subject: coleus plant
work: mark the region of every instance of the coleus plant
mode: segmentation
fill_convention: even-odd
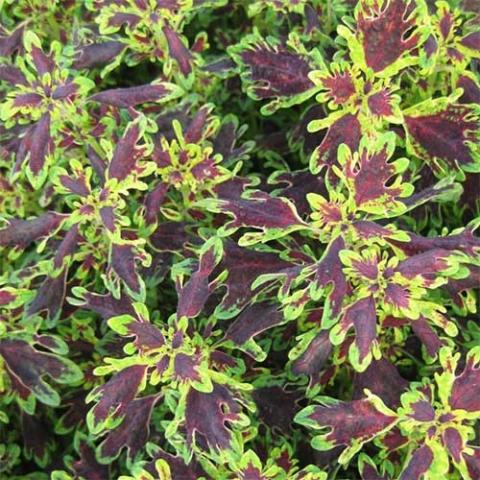
[[[158,0],[0,1],[0,448],[0,478],[45,480],[268,479],[302,480],[351,479],[480,479],[479,407],[479,335],[480,239],[476,233],[480,220],[480,29],[475,1],[379,0],[223,1]]]

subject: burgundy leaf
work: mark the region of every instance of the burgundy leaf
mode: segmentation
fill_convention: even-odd
[[[274,179],[275,183],[285,184],[288,185],[280,190],[280,195],[292,201],[295,206],[298,213],[302,216],[307,215],[310,211],[310,207],[305,195],[309,193],[314,193],[322,195],[326,195],[327,193],[324,180],[319,176],[313,175],[307,170],[303,171],[285,172],[275,176]]]
[[[323,330],[313,338],[305,350],[297,359],[292,362],[291,370],[294,375],[309,375],[312,383],[314,381],[314,377],[318,377],[330,355],[333,348],[329,338],[329,333],[327,330]]]
[[[433,454],[431,450],[427,445],[424,445],[419,448],[415,450],[408,463],[402,473],[399,480],[421,480],[423,476],[428,470],[433,460]]]
[[[224,257],[220,266],[228,272],[228,276],[224,283],[227,289],[227,292],[220,305],[221,309],[225,311],[234,310],[240,310],[258,293],[259,289],[251,291],[251,286],[258,276],[264,274],[279,273],[287,270],[293,267],[293,264],[279,258],[275,253],[267,252],[261,252],[239,247],[232,241],[226,241],[224,248]]]
[[[480,104],[480,87],[474,80],[467,76],[461,75],[457,81],[457,87],[461,87],[463,90],[463,94],[460,98],[458,102],[467,104],[469,103]]]
[[[160,251],[174,252],[183,250],[186,243],[189,241],[190,237],[186,230],[186,224],[182,222],[162,222],[153,233],[150,237],[150,240],[154,248]]]
[[[325,166],[331,175],[330,169],[334,165],[338,165],[337,158],[337,151],[340,144],[345,144],[349,147],[351,151],[357,151],[361,137],[361,127],[357,117],[351,114],[346,114],[334,122],[329,128],[324,138],[321,143],[312,154],[311,163],[313,172],[317,173]]]
[[[189,50],[186,48],[178,34],[171,28],[167,24],[163,28],[163,32],[167,40],[170,56],[175,59],[178,63],[182,74],[186,76],[190,74],[192,70],[191,64],[193,57]]]
[[[111,377],[106,383],[92,390],[87,399],[89,402],[93,399],[97,400],[96,404],[89,413],[90,422],[91,428],[95,431],[109,418],[116,419],[124,416],[128,407],[132,402],[136,396],[141,385],[144,380],[147,369],[146,365],[134,365],[125,368]]]
[[[264,192],[256,191],[250,195],[248,199],[233,199],[219,200],[218,203],[220,211],[233,215],[234,219],[228,225],[232,227],[248,227],[272,229],[284,229],[298,225],[302,225],[302,221],[299,217],[293,206],[285,201],[285,199],[275,198]]]
[[[432,280],[443,270],[448,266],[447,258],[452,255],[452,252],[448,250],[438,249],[434,249],[414,255],[400,262],[399,263],[395,270],[406,278],[411,279],[418,275],[420,275],[426,279]]]
[[[430,357],[435,357],[438,351],[444,344],[444,343],[438,336],[434,330],[430,325],[425,317],[420,316],[418,320],[411,322],[412,329],[415,334],[425,346],[427,352]]]
[[[122,138],[118,142],[116,147],[110,164],[108,168],[108,174],[110,178],[115,178],[121,181],[127,178],[129,174],[133,173],[138,160],[144,155],[144,148],[136,146],[141,136],[141,131],[138,122],[132,122],[127,128]]]
[[[116,218],[114,208],[110,206],[104,206],[100,208],[100,216],[102,220],[102,222],[106,229],[113,233],[115,230],[115,222]]]
[[[117,244],[113,243],[111,247],[111,251],[110,264],[112,269],[131,291],[137,293],[141,291],[139,277],[136,270],[135,255],[132,245],[126,244]]]
[[[325,289],[330,283],[333,287],[329,295],[329,300],[331,305],[332,313],[334,317],[338,316],[342,307],[344,297],[351,291],[343,272],[342,264],[339,258],[339,254],[345,247],[345,242],[341,237],[337,237],[328,247],[323,257],[315,266],[315,275],[313,280],[316,285]]]
[[[467,228],[462,233],[447,236],[425,237],[408,232],[410,239],[408,242],[402,242],[392,241],[393,244],[403,250],[408,255],[413,255],[434,249],[459,250],[475,257],[477,251],[480,250],[480,238],[473,235],[473,231]]]
[[[82,299],[70,299],[70,303],[99,314],[105,321],[112,317],[125,314],[132,315],[136,315],[129,297],[123,295],[118,299],[114,297],[109,293],[102,295],[86,291],[82,291],[80,295]]]
[[[460,43],[464,46],[471,49],[475,50],[480,51],[480,32],[472,32],[461,39]]]
[[[268,386],[255,389],[252,393],[252,397],[256,404],[258,409],[258,413],[261,421],[269,427],[284,434],[288,435],[291,431],[294,417],[299,409],[297,402],[300,396],[298,392],[289,392],[278,386]]]
[[[149,426],[152,412],[155,405],[159,398],[157,395],[152,395],[134,400],[127,405],[124,414],[124,418],[121,424],[107,435],[106,439],[100,445],[98,449],[99,455],[102,459],[112,459],[118,456],[118,455],[123,448],[127,448],[128,456],[132,458],[143,449],[149,438]]]
[[[476,143],[476,133],[479,127],[478,122],[471,118],[473,112],[471,106],[463,105],[448,105],[445,109],[433,114],[413,116],[405,115],[405,123],[408,134],[412,137],[414,150],[418,156],[427,160],[441,159],[453,167],[457,164],[461,166],[471,165],[474,161],[470,147],[465,143],[468,141]]]
[[[75,253],[77,246],[81,238],[78,229],[78,224],[74,224],[65,235],[56,252],[54,260],[54,268],[57,269],[61,268],[65,261],[65,259],[71,256]]]
[[[380,72],[393,63],[406,52],[412,49],[418,44],[419,36],[415,34],[409,34],[410,29],[415,26],[416,22],[412,14],[416,3],[406,0],[385,0],[380,4],[369,6],[362,4],[362,8],[359,13],[357,21],[358,29],[361,34],[366,64],[376,72]]]
[[[161,331],[156,326],[149,322],[144,320],[139,320],[131,319],[133,320],[123,324],[116,329],[122,336],[133,337],[135,338],[134,343],[137,348],[143,352],[161,347],[165,344],[165,339]]]
[[[67,269],[65,268],[57,277],[46,277],[46,278],[39,289],[36,296],[32,302],[28,307],[27,311],[27,315],[32,316],[35,314],[47,311],[47,318],[53,320],[57,318],[60,313],[63,306],[66,292],[66,285]]]
[[[71,362],[57,355],[37,350],[23,340],[2,340],[0,343],[0,356],[2,356],[5,362],[6,371],[10,378],[14,390],[23,398],[27,397],[30,391],[43,403],[54,406],[60,404],[60,399],[58,395],[45,381],[43,377],[47,375],[58,383],[65,383],[71,381],[77,381],[83,377],[78,367]]]
[[[458,409],[465,410],[468,412],[480,412],[480,370],[479,365],[474,356],[469,356],[467,360],[466,364],[461,374],[456,377],[453,383],[450,395],[449,402],[452,409]]]
[[[394,199],[402,193],[402,188],[387,187],[388,182],[395,174],[395,167],[388,163],[388,158],[387,147],[385,146],[379,151],[371,154],[364,150],[360,153],[359,164],[354,167],[349,161],[345,166],[347,176],[353,180],[355,201],[358,206],[378,200],[379,201],[385,197],[390,199]]]
[[[228,328],[224,338],[232,340],[236,345],[241,345],[250,339],[266,330],[282,323],[283,321],[283,313],[277,309],[277,305],[266,302],[261,302],[252,305],[246,308]]]
[[[205,473],[199,463],[193,458],[189,464],[187,465],[181,457],[175,456],[162,450],[156,452],[152,461],[147,463],[144,468],[152,475],[158,475],[155,465],[156,460],[161,459],[167,462],[168,466],[169,466],[172,479],[189,480],[196,480],[201,477],[209,478]]]
[[[0,57],[8,57],[12,55],[16,51],[20,49],[22,44],[22,39],[24,31],[25,25],[21,23],[14,31],[10,33],[5,31],[6,34],[0,36]],[[2,28],[0,31],[4,29]]]
[[[21,416],[22,434],[25,451],[27,452],[27,457],[34,457],[41,466],[48,461],[49,455],[49,447],[52,443],[52,439],[45,423],[39,415],[29,415],[22,410]]]
[[[89,69],[102,66],[110,62],[120,55],[120,53],[127,47],[122,43],[114,40],[88,45],[80,47],[76,54],[75,60],[73,64],[73,68],[78,69]]]
[[[231,422],[236,420],[240,411],[240,407],[235,397],[227,387],[215,383],[212,393],[204,393],[191,388],[187,396],[187,400],[185,418],[187,433],[187,441],[189,445],[194,444],[202,450],[210,449],[219,450],[228,449],[231,439],[231,432],[227,427],[226,422]]]
[[[453,459],[456,463],[460,463],[464,447],[464,443],[462,438],[460,434],[457,429],[449,427],[443,433],[443,442]]]
[[[373,393],[381,398],[386,405],[391,408],[397,408],[400,404],[400,396],[408,387],[409,383],[400,374],[395,366],[384,358],[373,361],[363,373],[355,372],[353,396],[354,400],[364,397],[364,389],[368,389]]]
[[[50,153],[52,149],[52,140],[50,134],[50,113],[45,113],[35,126],[31,135],[29,150],[29,166],[33,174],[37,176],[43,168],[47,157]]]
[[[364,360],[370,351],[371,347],[377,336],[376,331],[377,319],[374,298],[370,296],[365,298],[358,300],[346,309],[341,322],[342,330],[348,330],[352,325],[355,330],[355,343],[358,349],[360,363]]]
[[[44,53],[38,46],[32,45],[30,53],[34,64],[35,64],[36,69],[39,76],[42,76],[47,73],[52,73],[56,66],[54,61],[52,57]]]
[[[198,315],[203,308],[214,286],[209,284],[209,277],[218,262],[215,256],[215,249],[213,247],[202,254],[197,271],[194,272],[186,284],[180,289],[178,302],[177,313],[178,318],[185,316],[188,318],[192,318]]]
[[[0,80],[8,82],[13,85],[27,85],[27,81],[21,70],[13,66],[7,65],[0,65]]]
[[[159,183],[146,195],[144,204],[145,206],[145,220],[147,225],[151,225],[157,222],[158,217],[160,210],[160,208],[164,201],[166,197],[168,191],[169,185],[165,183]]]
[[[409,416],[419,422],[432,422],[435,418],[435,411],[430,402],[426,400],[420,400],[411,404],[410,407],[412,409],[412,413]]]
[[[30,220],[22,220],[14,219],[10,220],[8,226],[0,231],[0,246],[25,248],[32,242],[48,235],[58,228],[65,216],[54,212],[48,212],[37,218]]]
[[[106,90],[91,96],[91,100],[104,104],[111,105],[117,107],[133,107],[143,103],[156,102],[169,95],[172,93],[172,89],[167,86],[167,84],[147,84],[145,85],[107,90]]]
[[[369,441],[382,431],[391,427],[396,422],[396,417],[384,414],[377,409],[370,399],[367,398],[348,402],[339,402],[331,405],[323,406],[313,406],[308,416],[309,420],[322,427],[330,427],[330,432],[325,435],[325,440],[329,442],[332,447],[340,445],[350,445],[353,440],[364,442]]]
[[[79,445],[79,454],[80,458],[72,463],[72,468],[78,478],[84,478],[87,480],[103,480],[109,477],[109,471],[108,466],[99,464],[95,457],[95,451],[85,442],[81,442]]]
[[[313,69],[306,58],[297,53],[288,50],[282,46],[272,46],[264,41],[256,44],[252,44],[238,51],[238,57],[242,64],[248,67],[247,78],[253,84],[252,91],[256,98],[260,99],[264,99],[276,97],[287,97],[303,93],[315,86],[308,76],[309,72]]]

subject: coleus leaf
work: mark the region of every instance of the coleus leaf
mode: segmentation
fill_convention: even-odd
[[[389,474],[380,475],[378,471],[374,461],[364,453],[360,453],[358,460],[358,469],[362,480],[391,480]]]
[[[51,155],[53,148],[53,142],[50,131],[51,125],[51,118],[49,113],[45,113],[40,119],[27,133],[23,140],[18,153],[17,161],[22,163],[26,161],[28,166],[27,169],[27,175],[33,187],[40,187],[46,179],[48,164],[51,160]]]
[[[298,344],[289,353],[289,357],[292,361],[291,366],[292,373],[295,375],[308,375],[310,378],[310,384],[311,386],[318,382],[320,378],[320,373],[331,354],[333,347],[329,338],[329,333],[326,329],[318,333],[312,332],[305,334],[300,340]]]
[[[203,251],[200,256],[198,268],[192,275],[184,286],[176,286],[179,291],[179,296],[177,310],[178,319],[184,316],[192,318],[199,314],[216,285],[216,281],[210,282],[209,277],[222,258],[223,250],[221,242],[214,238],[213,241],[207,242],[202,249]]]
[[[345,247],[345,243],[341,236],[337,236],[328,246],[320,261],[312,267],[314,275],[310,290],[313,299],[318,298],[322,291],[331,285],[331,288],[328,294],[329,305],[331,309],[333,317],[337,317],[340,313],[343,303],[344,297],[350,293],[350,287],[347,281],[340,261],[339,254]]]
[[[332,174],[332,166],[338,165],[337,158],[337,153],[338,147],[342,144],[346,144],[352,151],[356,151],[359,145],[361,137],[361,126],[356,116],[348,113],[333,122],[330,126],[325,136],[319,146],[315,149],[310,158],[310,169],[313,174],[318,174],[324,166],[327,168],[328,174],[330,179],[335,178]]]
[[[278,305],[267,302],[260,302],[249,306],[242,312],[228,328],[224,338],[231,341],[258,361],[261,361],[267,356],[255,342],[253,337],[273,327],[281,324],[285,322],[282,312],[278,310]]]
[[[398,420],[395,412],[386,407],[380,398],[372,394],[366,390],[366,398],[347,402],[336,401],[325,397],[321,398],[324,404],[308,406],[296,415],[295,422],[320,432],[311,441],[313,448],[323,451],[332,449],[338,446],[346,447],[339,456],[338,462],[343,465],[347,464],[350,460],[361,448],[363,444],[392,429]],[[324,429],[329,431],[323,433]]]
[[[128,125],[122,137],[117,144],[108,168],[108,178],[116,179],[120,182],[125,180],[129,175],[140,172],[140,166],[137,162],[146,154],[147,148],[145,145],[138,145],[138,143],[145,133],[146,125],[146,119],[142,116],[140,116]]]
[[[421,1],[397,0],[384,0],[380,2],[369,0],[362,0],[357,4],[355,11],[356,27],[353,31],[342,25],[337,32],[346,39],[350,52],[350,56],[354,62],[365,70],[370,69],[379,76],[392,76],[400,70],[417,62],[417,58],[409,53],[418,46],[422,38],[422,33],[419,27],[421,18],[427,14],[426,4]],[[379,44],[383,48],[378,48]]]
[[[228,387],[214,383],[212,393],[206,393],[200,392],[194,389],[190,389],[187,397],[185,411],[185,425],[187,433],[187,442],[190,446],[194,445],[201,450],[206,450],[210,449],[218,451],[228,449],[232,447],[233,435],[226,422],[230,424],[240,421],[240,415],[241,409],[236,397]]]
[[[392,243],[410,256],[420,253],[435,249],[458,250],[463,252],[470,256],[475,256],[480,249],[480,238],[474,235],[472,228],[464,228],[461,232],[443,236],[438,236],[426,237],[409,232],[408,234],[409,238],[409,242],[400,242],[393,240]]]
[[[123,107],[127,108],[136,106],[145,103],[164,103],[179,97],[184,93],[181,88],[174,84],[166,82],[155,83],[131,87],[107,90],[97,93],[90,97],[90,100],[117,107]]]
[[[86,441],[80,441],[78,447],[79,458],[72,463],[72,469],[79,478],[85,478],[91,480],[102,480],[110,475],[108,466],[99,464],[95,456],[95,452]]]
[[[280,258],[276,253],[269,251],[258,251],[240,247],[233,240],[226,240],[224,247],[224,256],[220,265],[227,273],[227,278],[221,282],[226,287],[227,291],[220,304],[215,311],[216,316],[222,318],[229,318],[240,312],[256,294],[260,291],[261,287],[252,288],[254,282],[260,275],[267,274],[280,274],[294,267],[294,264]]]
[[[66,291],[66,280],[68,271],[67,267],[56,276],[48,276],[39,288],[35,297],[28,307],[26,312],[28,316],[32,316],[35,314],[45,311],[47,312],[47,323],[51,325],[57,319],[61,312],[64,303]]]
[[[108,433],[105,439],[99,446],[97,450],[97,455],[102,463],[109,463],[118,456],[123,448],[127,448],[128,457],[133,459],[144,447],[149,438],[149,426],[153,408],[160,397],[157,395],[152,395],[136,399],[127,404],[121,424]]]
[[[388,407],[394,409],[400,405],[400,396],[408,387],[408,381],[403,378],[398,371],[397,367],[383,357],[379,360],[373,361],[363,373],[355,372],[353,400],[363,398],[365,389],[367,389],[374,394],[381,398]]]
[[[75,383],[84,376],[78,366],[68,359],[56,354],[38,350],[24,340],[4,339],[0,342],[0,355],[4,360],[7,373],[11,381],[13,390],[17,392],[28,413],[33,414],[33,409],[23,402],[28,402],[31,395],[46,405],[55,406],[60,405],[60,395],[44,380],[46,375],[56,382],[62,384]],[[42,347],[48,346],[43,342]]]
[[[165,345],[165,339],[163,333],[154,325],[140,315],[137,317],[130,315],[120,315],[118,316],[112,317],[108,320],[108,324],[114,331],[123,336],[130,337],[134,337],[133,346],[139,351],[143,353],[159,348]],[[135,304],[134,308],[138,309],[139,304]]]
[[[421,480],[426,472],[428,471],[434,459],[432,449],[426,444],[425,444],[414,451],[405,467],[400,476],[400,480]]]
[[[35,219],[27,220],[12,219],[8,221],[8,226],[0,230],[0,246],[25,248],[34,241],[53,234],[58,228],[66,217],[63,215],[52,211],[46,213]]]
[[[300,395],[296,392],[287,391],[280,386],[274,385],[257,388],[252,393],[252,397],[258,409],[260,420],[275,432],[278,431],[288,435],[292,430],[292,423],[295,415],[299,410],[298,402]]]
[[[168,465],[172,478],[178,478],[184,480],[196,480],[203,477],[208,478],[200,464],[194,459],[187,465],[181,457],[173,455],[164,451],[157,447],[155,450],[152,461],[145,465],[145,469],[152,475],[157,475],[157,470],[155,466],[158,459],[164,460]]]
[[[456,86],[463,89],[463,94],[459,99],[459,103],[470,104],[480,104],[480,87],[479,83],[473,77],[466,74],[459,77],[457,81]]]
[[[21,412],[21,419],[24,447],[27,459],[34,459],[38,465],[44,468],[50,461],[52,442],[51,434],[46,427],[45,421],[38,413],[35,415],[30,415],[23,411]]]
[[[84,69],[89,69],[103,66],[119,56],[126,47],[124,43],[113,40],[101,42],[84,45],[80,46],[75,54],[75,59],[72,66],[77,70]]]
[[[278,109],[301,103],[313,95],[316,91],[316,87],[307,75],[314,69],[315,62],[320,62],[319,53],[314,51],[310,53],[306,52],[299,41],[295,36],[291,36],[285,45],[280,44],[271,37],[264,39],[257,33],[244,37],[241,43],[228,49],[229,53],[241,69],[241,75],[247,94],[255,100],[274,99],[260,109],[263,115],[270,115]]]
[[[293,172],[275,172],[268,179],[268,184],[280,184],[279,195],[292,201],[296,208],[298,213],[303,217],[310,211],[309,205],[307,199],[307,193],[312,192],[323,194],[327,193],[324,180],[319,176],[313,175],[308,171],[301,170]]]
[[[405,119],[405,127],[407,135],[407,147],[409,151],[424,160],[432,167],[438,167],[437,163],[442,162],[452,168],[458,167],[468,171],[480,171],[480,150],[478,140],[480,129],[480,119],[471,105],[462,105],[454,103],[454,99],[444,98],[432,100],[428,100],[404,111]]]
[[[403,197],[408,197],[413,191],[413,186],[403,182],[400,174],[404,172],[408,165],[408,160],[404,158],[389,162],[394,152],[396,144],[395,135],[390,132],[381,136],[374,142],[365,143],[361,141],[358,152],[352,153],[346,145],[340,145],[338,152],[338,159],[343,171],[337,170],[339,176],[343,176],[348,186],[352,190],[357,209],[370,213],[384,214],[385,210],[395,212],[404,210],[403,204],[398,200]]]
[[[86,402],[96,401],[96,405],[87,413],[87,424],[91,432],[95,434],[100,432],[106,429],[110,429],[118,425],[124,417],[129,406],[133,401],[138,393],[145,388],[146,380],[147,366],[141,365],[132,365],[114,374],[105,384],[95,388],[87,395]]]
[[[126,314],[131,315],[135,314],[131,300],[125,295],[121,295],[118,299],[109,293],[102,295],[87,291],[87,290],[82,287],[74,287],[71,292],[76,296],[68,298],[70,304],[98,313],[105,321],[113,317]]]
[[[104,280],[107,286],[116,298],[120,298],[120,281],[126,287],[127,291],[132,297],[141,301],[145,294],[145,284],[138,271],[137,263],[142,263],[147,266],[150,261],[150,257],[140,250],[135,244],[121,242],[123,243],[112,243],[109,258],[109,268],[106,275],[104,275]]]
[[[178,33],[168,25],[165,25],[162,30],[164,34],[167,41],[169,52],[172,58],[176,60],[179,66],[180,70],[184,76],[188,76],[192,71],[192,65],[193,56],[189,49],[185,46],[182,39]]]
[[[370,363],[373,355],[378,356],[377,347],[378,347],[377,332],[377,316],[375,302],[373,296],[370,296],[360,299],[350,305],[344,310],[343,315],[339,323],[332,328],[330,335],[330,339],[334,345],[340,344],[344,339],[349,329],[353,327],[355,330],[355,340],[351,345],[349,351],[349,357],[355,369],[359,371],[364,371]]]
[[[251,191],[236,199],[210,199],[203,201],[202,205],[213,212],[224,213],[233,216],[233,220],[227,223],[223,228],[230,232],[242,227],[248,227],[262,230],[262,232],[250,232],[243,235],[239,241],[239,245],[245,246],[260,242],[264,242],[284,236],[296,230],[305,229],[306,225],[298,215],[294,206],[288,199],[273,197],[263,191]]]
[[[444,368],[444,373],[437,377],[437,381],[444,387],[443,394],[448,399],[448,403],[453,410],[462,410],[480,415],[480,399],[479,395],[480,389],[480,347],[475,347],[468,352],[465,365],[462,371],[458,375],[455,370],[459,356],[452,357],[448,353],[446,349],[441,352],[440,360]]]

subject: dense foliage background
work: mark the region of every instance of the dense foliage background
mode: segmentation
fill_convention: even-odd
[[[474,232],[480,222],[480,5],[479,0],[449,1],[399,0],[63,0],[0,0],[0,478],[42,480],[174,479],[397,480],[480,479],[480,326],[479,322],[480,240]]]

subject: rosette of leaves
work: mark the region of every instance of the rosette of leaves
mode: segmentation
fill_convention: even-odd
[[[109,326],[120,335],[134,340],[125,344],[124,351],[127,356],[123,358],[105,358],[105,365],[95,369],[95,374],[104,376],[114,373],[107,382],[93,390],[87,397],[87,401],[94,401],[95,405],[87,414],[87,423],[91,432],[96,435],[107,435],[97,449],[99,458],[106,463],[118,455],[123,448],[127,448],[130,458],[141,452],[147,440],[151,414],[157,402],[161,397],[165,412],[154,415],[156,428],[165,429],[165,438],[188,463],[194,454],[199,461],[204,457],[221,463],[232,455],[241,455],[243,442],[248,428],[248,417],[241,411],[246,407],[251,408],[243,393],[249,386],[238,381],[243,368],[236,360],[213,349],[213,338],[203,338],[199,331],[189,334],[189,324],[184,320],[172,315],[167,324],[157,326],[149,321],[147,308],[141,304],[133,304],[134,315],[113,316],[108,321]]]
[[[46,180],[50,167],[58,162],[62,152],[61,143],[66,134],[80,131],[90,125],[88,112],[85,108],[85,103],[88,92],[94,87],[93,81],[86,77],[77,75],[72,76],[62,56],[62,45],[57,41],[52,42],[50,52],[45,54],[39,39],[31,30],[24,34],[25,55],[16,57],[15,64],[0,66],[0,78],[10,84],[0,108],[0,116],[7,128],[18,127],[20,132],[15,132],[21,139],[14,150],[15,162],[11,169],[13,177],[17,178],[23,171],[34,188],[39,188]]]
[[[87,7],[95,13],[95,20],[102,35],[115,37],[127,46],[126,61],[130,64],[136,64],[144,60],[163,62],[164,74],[169,77],[178,72],[181,77],[188,77],[193,71],[194,55],[196,48],[200,48],[206,39],[204,34],[199,34],[196,41],[191,49],[182,33],[184,26],[189,23],[199,9],[195,2],[188,0],[169,1],[155,0],[119,0],[114,2],[99,0],[88,0]],[[199,4],[203,8],[215,8],[223,5],[225,0],[212,0]],[[120,57],[113,61],[118,64]]]
[[[384,479],[429,479],[454,475],[455,470],[459,472],[462,478],[471,479],[475,478],[478,466],[475,447],[470,445],[475,436],[474,428],[479,416],[478,397],[478,365],[480,352],[478,346],[467,353],[463,369],[457,369],[460,353],[454,354],[451,348],[443,347],[439,355],[442,371],[435,373],[435,382],[426,376],[421,383],[412,383],[408,391],[400,396],[400,405],[396,410],[386,407],[379,397],[366,390],[364,399],[349,401],[338,401],[327,397],[319,398],[321,405],[308,406],[297,415],[296,422],[318,431],[311,444],[319,450],[327,450],[340,446],[344,447],[338,461],[345,466],[367,442],[374,441],[380,461],[376,464]],[[364,473],[378,471],[365,457],[361,457],[360,470]],[[392,450],[403,455],[404,463],[399,465],[387,460]],[[399,438],[394,441],[388,441],[392,429],[398,429]],[[370,477],[362,475],[365,479]]]

